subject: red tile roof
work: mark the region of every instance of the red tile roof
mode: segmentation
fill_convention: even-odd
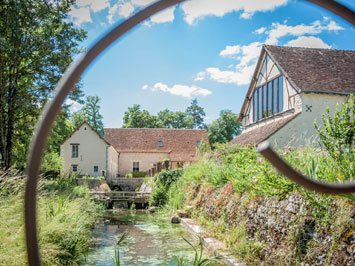
[[[266,50],[287,75],[301,91],[306,92],[355,93],[355,51],[347,50],[322,49],[310,48],[286,47],[265,45]]]
[[[170,153],[170,161],[191,161],[196,160],[196,152],[197,146],[196,142],[203,140],[209,144],[206,130],[184,129],[172,129],[126,128],[104,128],[104,138],[119,152],[141,152],[150,153],[163,152]],[[158,141],[163,141],[163,146],[159,148]]]
[[[244,132],[239,135],[235,138],[229,142],[229,144],[234,145],[234,144],[243,145],[256,145],[266,140],[277,131],[280,129],[301,113],[297,113],[281,118],[280,118],[274,121],[272,118],[266,118],[269,120],[273,120],[266,124],[246,132]],[[283,114],[278,114],[281,115]]]

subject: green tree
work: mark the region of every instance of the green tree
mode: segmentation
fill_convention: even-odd
[[[151,116],[147,110],[141,110],[141,106],[136,104],[132,106],[134,107],[130,107],[129,106],[128,111],[125,112],[123,119],[123,128],[160,128],[164,126],[160,123],[160,122],[157,116],[152,115]]]
[[[237,122],[238,118],[238,114],[233,113],[231,110],[222,110],[220,113],[220,117],[212,123],[207,126],[207,130],[211,146],[215,143],[225,143],[230,141],[231,140],[241,132],[241,123]]]
[[[158,119],[161,123],[163,128],[187,128],[185,129],[193,128],[194,125],[192,116],[188,115],[186,112],[182,112],[176,111],[178,112],[173,112],[167,109],[163,110],[158,113]]]
[[[193,118],[193,122],[194,128],[196,128],[200,129],[205,128],[204,120],[205,114],[204,109],[198,105],[197,98],[193,99],[189,107],[187,107],[186,112],[189,115]]]
[[[14,163],[23,164],[29,141],[32,136],[34,127],[41,109],[50,96],[57,82],[72,61],[75,54],[79,52],[78,45],[87,35],[83,30],[74,28],[67,18],[74,0],[51,1],[43,0],[1,0],[0,5],[0,151],[2,166],[9,167]],[[69,97],[76,100],[81,94],[78,87]]]
[[[103,117],[100,112],[100,103],[101,99],[97,96],[87,96],[83,107],[78,111],[72,114],[71,119],[72,122],[75,128],[79,126],[82,122],[86,121],[94,130],[98,132],[103,136],[104,128],[103,123],[102,121]]]

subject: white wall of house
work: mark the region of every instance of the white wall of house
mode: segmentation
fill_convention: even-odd
[[[119,170],[118,160],[119,156],[118,152],[111,146],[110,147],[109,145],[107,155],[108,153],[108,157],[107,164],[108,162],[107,169],[107,179],[109,179],[116,178],[118,174]]]
[[[120,152],[119,159],[119,170],[120,176],[125,176],[127,172],[132,172],[133,170],[133,162],[139,162],[139,171],[146,171],[153,167],[153,164],[157,163],[157,161],[161,161],[165,159],[169,159],[170,158],[169,153],[165,152],[166,153],[156,152],[148,153],[140,152],[142,153],[134,152]]]
[[[295,147],[302,146],[310,146],[315,147],[319,146],[319,141],[317,133],[314,127],[314,122],[316,118],[318,125],[322,125],[322,114],[326,112],[326,108],[329,107],[331,111],[331,115],[333,115],[336,109],[336,104],[339,104],[339,108],[347,99],[347,95],[328,94],[320,93],[303,93],[299,95],[302,99],[302,111],[299,115],[270,137],[269,141],[274,148],[282,148],[286,145]],[[311,107],[311,112],[308,108]]]
[[[102,170],[106,173],[108,172],[107,165],[107,151],[110,146],[104,140],[99,137],[97,133],[92,130],[85,122],[79,129],[72,134],[61,146],[61,155],[65,161],[63,166],[64,172],[72,172],[73,165],[77,165],[78,169],[78,173],[83,174],[87,174],[94,177],[98,176],[102,176]],[[78,145],[78,157],[73,159],[72,155],[72,146],[76,144]],[[95,166],[97,166],[97,172],[93,171]]]

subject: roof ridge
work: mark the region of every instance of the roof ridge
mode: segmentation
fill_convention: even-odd
[[[186,130],[195,131],[202,131],[207,129],[192,129],[176,128],[104,128],[105,131],[105,129],[109,129],[126,130],[138,130],[136,129],[141,130],[175,130],[188,131]]]
[[[271,47],[287,48],[290,49],[302,49],[311,50],[334,51],[343,51],[347,52],[352,51],[350,52],[355,52],[355,50],[347,49],[338,49],[324,48],[320,48],[304,47],[287,46],[274,45],[264,44],[262,45],[266,47],[266,48]]]

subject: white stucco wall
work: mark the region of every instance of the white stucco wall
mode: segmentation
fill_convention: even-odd
[[[94,177],[98,176],[102,176],[102,169],[107,173],[107,164],[106,160],[107,156],[107,150],[110,146],[102,139],[85,123],[76,131],[76,132],[61,145],[61,155],[64,159],[64,163],[63,168],[65,172],[72,172],[72,165],[78,165],[78,173],[83,174],[87,174]],[[72,144],[79,144],[78,158],[72,158]],[[98,166],[98,171],[96,174],[94,171],[94,166]]]
[[[120,152],[119,159],[119,170],[120,176],[124,176],[128,172],[132,172],[133,170],[133,162],[139,162],[139,171],[146,171],[153,167],[153,164],[157,163],[157,161],[161,161],[165,159],[170,159],[169,154],[170,153],[145,153],[125,152]]]
[[[118,174],[119,169],[118,168],[118,152],[111,146],[109,146],[108,149],[108,153],[107,168],[108,170],[107,175],[107,179],[109,179],[116,178]]]
[[[274,148],[282,148],[286,145],[295,147],[302,146],[306,146],[319,147],[317,132],[314,128],[314,122],[317,118],[317,124],[322,126],[322,114],[325,113],[327,107],[331,108],[331,115],[333,115],[336,108],[336,104],[339,104],[339,109],[342,103],[348,99],[346,95],[311,93],[303,93],[300,95],[302,103],[302,112],[294,119],[270,137],[269,141]],[[307,111],[307,106],[311,106],[312,111]]]

